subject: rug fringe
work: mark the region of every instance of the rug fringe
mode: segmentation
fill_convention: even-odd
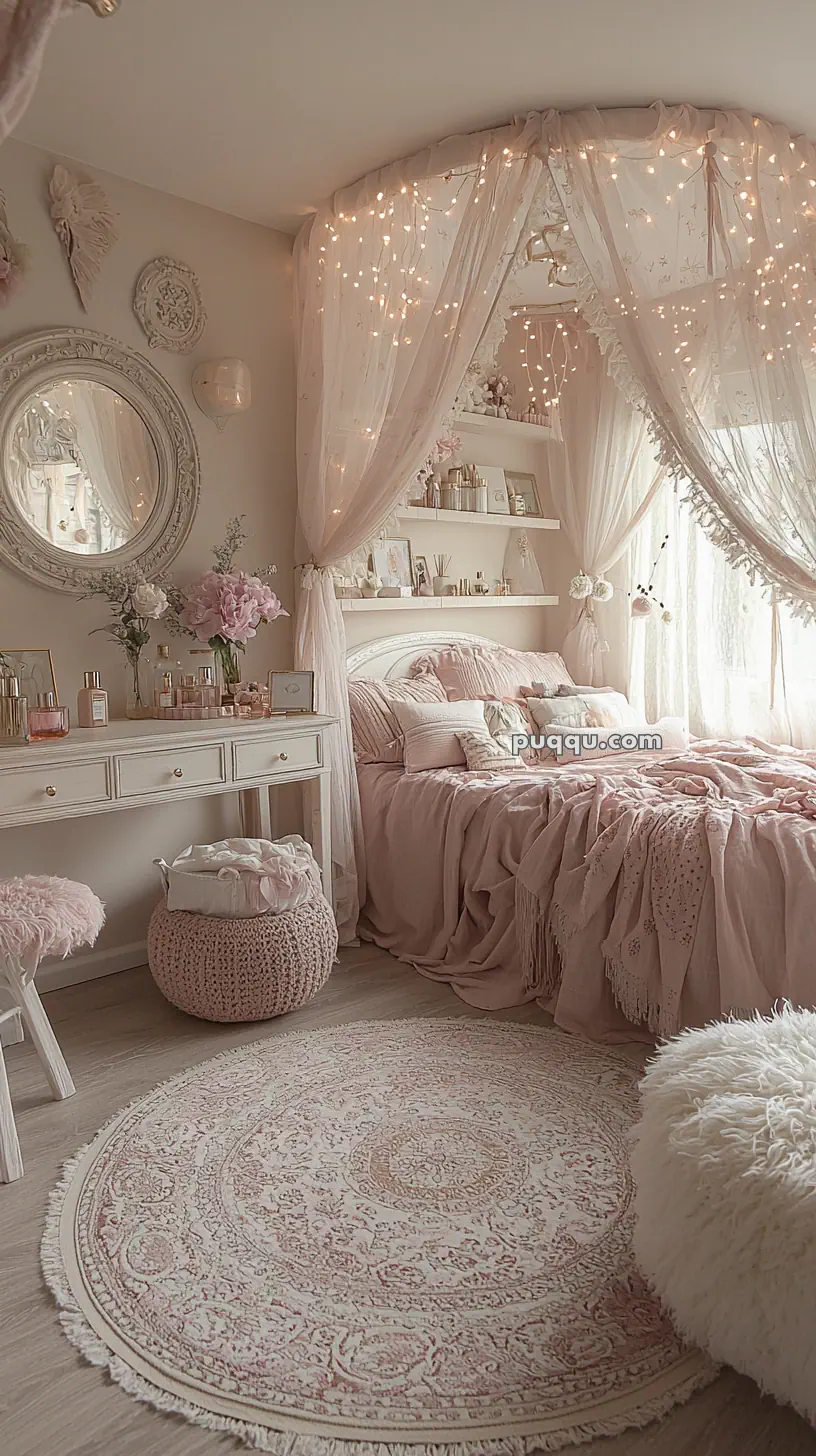
[[[62,1164],[60,1180],[49,1194],[40,1252],[44,1279],[57,1304],[60,1324],[68,1340],[87,1362],[108,1372],[111,1379],[133,1398],[159,1412],[176,1415],[204,1429],[231,1435],[248,1447],[277,1456],[534,1456],[535,1452],[555,1451],[648,1425],[712,1382],[719,1372],[702,1354],[699,1365],[684,1381],[640,1405],[605,1420],[578,1424],[553,1432],[468,1441],[437,1442],[373,1441],[328,1437],[308,1432],[281,1431],[221,1415],[156,1386],[112,1352],[85,1317],[71,1289],[61,1252],[60,1229],[63,1210],[75,1175],[92,1142],[149,1094],[141,1094],[116,1113],[93,1138]],[[217,1054],[209,1061],[220,1061],[254,1043],[245,1043]],[[438,1021],[474,1024],[471,1017],[433,1018]],[[416,1019],[408,1017],[378,1022],[384,1026]],[[310,1036],[313,1032],[292,1032],[287,1037]],[[503,1023],[489,1022],[494,1031]],[[515,1024],[504,1023],[508,1030]]]

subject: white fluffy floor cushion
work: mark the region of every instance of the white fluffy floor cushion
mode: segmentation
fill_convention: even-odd
[[[635,1253],[641,1268],[689,1341],[753,1378],[762,1389],[791,1404],[816,1425],[816,1013],[787,1010],[771,1019],[719,1024],[684,1033],[661,1048],[642,1082],[643,1107],[631,1163],[637,1185]]]

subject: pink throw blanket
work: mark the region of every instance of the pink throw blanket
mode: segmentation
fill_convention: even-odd
[[[813,940],[816,875],[816,752],[783,750],[754,739],[747,744],[700,743],[685,753],[614,778],[604,773],[566,800],[528,847],[516,873],[519,952],[526,988],[549,1000],[557,1021],[563,998],[572,1028],[593,1036],[601,986],[608,982],[627,1019],[662,1035],[730,1011],[769,1010],[780,996],[807,1007],[816,1004]]]

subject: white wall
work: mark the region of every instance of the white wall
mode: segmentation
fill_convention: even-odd
[[[23,292],[0,314],[0,340],[7,341],[39,328],[69,324],[104,332],[147,355],[177,391],[191,418],[201,457],[201,501],[191,535],[172,569],[182,582],[204,569],[230,515],[245,512],[252,538],[246,549],[245,565],[278,562],[277,586],[285,607],[292,609],[292,548],[295,507],[294,430],[295,389],[291,312],[291,238],[71,162],[69,168],[100,181],[118,215],[119,240],[104,264],[87,314],[82,310],[49,217],[48,181],[57,156],[11,140],[0,151],[0,181],[13,234],[32,248],[31,270]],[[99,941],[100,964],[113,969],[123,961],[117,949],[142,943],[158,887],[152,858],[176,853],[188,843],[234,831],[235,808],[230,799],[212,799],[171,808],[140,809],[78,819],[74,823],[0,832],[0,875],[28,872],[69,874],[92,885],[106,903],[108,920]],[[0,647],[51,647],[61,700],[74,711],[84,668],[100,668],[115,717],[124,715],[123,657],[103,634],[87,635],[107,619],[103,600],[82,601],[41,588],[0,566]],[[195,350],[186,356],[149,348],[131,307],[134,282],[144,263],[163,254],[189,263],[198,275],[209,322]],[[194,406],[189,380],[196,363],[224,355],[239,355],[251,365],[254,407],[220,433]],[[291,622],[282,619],[261,632],[246,654],[249,675],[263,675],[269,667],[291,667]],[[133,964],[142,958],[138,948],[128,956]]]

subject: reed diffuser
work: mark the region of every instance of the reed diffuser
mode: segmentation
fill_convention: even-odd
[[[434,596],[442,596],[450,594],[452,584],[448,574],[451,561],[450,555],[438,554],[434,556],[435,573],[432,582]]]

